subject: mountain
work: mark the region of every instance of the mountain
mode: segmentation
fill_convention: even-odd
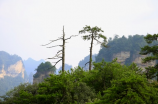
[[[43,63],[43,61],[36,69],[37,72],[33,75],[33,83],[40,83],[44,81],[44,79],[50,76],[50,74],[54,74],[56,70],[56,67],[52,66],[52,64],[51,63],[47,61],[48,62]]]
[[[23,60],[23,61],[25,68],[26,71],[28,75],[32,72],[34,75],[36,72],[35,70],[38,66],[39,65],[43,62],[44,62],[46,61],[42,59],[38,61],[37,61],[31,58],[26,59],[28,60]]]
[[[26,59],[28,60],[23,60],[24,66],[27,73],[29,82],[32,83],[33,83],[33,74],[37,73],[36,72],[35,70],[42,62],[46,62],[45,61],[41,59],[42,60],[37,61],[31,58]]]
[[[65,71],[69,71],[67,70],[71,71],[70,68],[71,70],[72,66],[67,64],[65,64]],[[63,70],[62,69],[62,65],[60,68],[56,70],[56,74],[59,74],[59,71]]]
[[[89,70],[89,63],[86,62],[89,62],[90,55],[86,56],[83,60],[80,61],[79,63],[78,66],[83,67],[84,70]],[[95,61],[95,58],[97,56],[97,54],[94,54],[92,55],[92,62],[94,62]],[[85,64],[86,64],[86,67]],[[87,63],[87,64],[86,63]]]
[[[127,38],[123,36],[120,38],[119,39],[117,35],[116,35],[114,39],[110,38],[107,45],[110,47],[108,48],[106,48],[102,47],[99,52],[97,56],[96,57],[96,62],[100,62],[103,59],[108,62],[112,61],[113,59],[117,58],[117,62],[121,63],[122,64],[128,65],[132,63],[132,62],[136,63],[139,67],[145,70],[145,67],[152,66],[154,66],[156,63],[156,61],[152,61],[149,63],[147,63],[143,64],[142,62],[142,58],[144,58],[148,55],[140,55],[139,53],[141,49],[141,47],[143,47],[148,44],[146,42],[144,39],[144,36],[142,35],[138,35],[128,36],[128,38]],[[150,44],[151,45],[157,44],[158,42],[155,41],[154,43]]]
[[[12,88],[14,88],[14,87],[19,85],[19,84],[27,81],[27,77],[24,66],[22,59],[22,58],[17,55],[11,55],[4,51],[0,51],[0,85],[1,83],[0,88],[0,95],[3,95],[4,94]]]

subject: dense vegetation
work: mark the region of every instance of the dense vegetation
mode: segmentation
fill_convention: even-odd
[[[1,78],[0,81],[0,96],[3,95],[8,91],[19,85],[20,83],[24,83],[25,81],[26,80],[20,77],[22,76],[12,77],[8,76],[4,76],[4,78]]]
[[[49,78],[45,79],[45,81],[37,85],[23,84],[15,88],[2,97],[5,100],[0,102],[3,104],[55,104],[93,104],[115,104],[113,103],[120,104],[124,103],[127,104],[157,104],[158,102],[158,95],[157,90],[158,92],[158,86],[157,82],[155,82],[149,83],[145,75],[140,73],[142,69],[138,68],[134,63],[129,66],[122,65],[118,63],[114,59],[113,61],[108,63],[103,60],[101,62],[97,63],[93,63],[94,67],[93,70],[89,71],[85,71],[80,67],[74,68],[76,69],[71,69],[71,73],[69,72],[63,72],[58,75],[55,75],[51,74]]]

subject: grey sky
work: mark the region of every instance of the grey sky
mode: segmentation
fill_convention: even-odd
[[[11,54],[16,54],[20,56],[25,60],[30,57],[36,60],[45,59],[49,57],[53,57],[60,48],[53,48],[49,49],[39,45],[45,44],[52,40],[56,39],[62,35],[62,30],[63,24],[65,27],[66,38],[67,37],[78,34],[78,31],[82,29],[85,25],[96,26],[101,27],[104,31],[104,35],[108,37],[112,37],[116,34],[120,36],[125,35],[125,36],[138,34],[142,35],[142,34],[146,35],[148,33],[158,33],[158,0],[0,0],[0,51],[5,51]],[[68,41],[66,45],[66,63],[72,65],[73,67],[77,66],[78,62],[82,59],[89,54],[90,41],[83,41],[81,37],[79,36]],[[98,53],[100,46],[94,44],[93,53]],[[51,44],[54,45],[60,44],[61,41]],[[62,65],[60,62],[57,66],[57,68]],[[56,60],[50,60],[50,62],[54,62]]]

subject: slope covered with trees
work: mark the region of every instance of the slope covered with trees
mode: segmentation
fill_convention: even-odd
[[[117,34],[114,38],[115,39],[109,38],[107,46],[108,44],[109,48],[106,48],[102,47],[99,52],[97,56],[96,57],[96,62],[100,62],[103,59],[108,62],[112,61],[112,59],[113,55],[122,51],[129,51],[130,53],[130,57],[125,60],[125,64],[128,65],[132,63],[132,56],[137,53],[139,54],[139,53],[141,49],[141,47],[143,47],[148,44],[146,42],[143,35],[138,35],[128,36],[128,38],[127,38],[124,36],[123,35],[120,39]],[[154,41],[156,42],[154,42],[151,44],[149,45],[152,45],[158,43],[158,42]]]

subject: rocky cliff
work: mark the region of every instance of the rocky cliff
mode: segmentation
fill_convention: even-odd
[[[24,77],[24,72],[25,70],[23,66],[22,60],[20,60],[14,64],[9,66],[6,71],[5,69],[4,71],[4,67],[5,67],[3,63],[2,68],[1,70],[0,68],[0,79],[3,78],[4,78],[4,76],[16,77],[20,75],[23,79]]]
[[[0,95],[3,95],[4,94],[9,90],[14,87],[19,85],[21,83],[25,82],[27,80],[26,77],[25,69],[22,61],[22,58],[16,55],[11,55],[6,52],[2,51],[0,51],[0,85],[1,83],[0,90]]]
[[[43,82],[45,78],[49,77],[50,74],[52,74],[54,73],[50,71],[48,72],[43,73],[39,73],[38,72],[39,76],[35,78],[34,76],[33,81],[33,85],[35,83],[39,83]]]
[[[50,62],[47,62],[43,63],[43,62],[37,67],[38,68],[34,70],[38,71],[33,75],[33,85],[35,83],[39,83],[43,81],[44,81],[45,78],[49,77],[50,74],[54,74],[56,70],[57,69],[53,66],[52,66]]]
[[[141,47],[143,47],[147,45],[148,45],[145,40],[143,35],[135,35],[131,36],[128,36],[128,38],[124,36],[123,36],[119,38],[117,37],[119,36],[115,36],[114,39],[110,38],[107,45],[110,47],[106,48],[102,47],[101,48],[97,56],[96,57],[96,62],[100,62],[103,59],[108,62],[110,62],[115,58],[117,58],[117,62],[118,62],[125,65],[129,65],[134,62],[139,67],[143,69],[145,69],[145,67],[152,66],[154,66],[156,63],[156,61],[154,61],[147,63],[142,63],[142,58],[144,58],[148,56],[146,55],[140,55],[139,53],[141,49]],[[152,46],[158,44],[157,40],[156,42],[155,40],[154,42],[149,45]]]
[[[113,59],[117,58],[117,62],[121,63],[123,65],[126,63],[129,58],[131,58],[131,62],[136,63],[134,64],[138,64],[136,65],[144,70],[146,68],[144,67],[153,66],[156,64],[156,61],[152,61],[147,63],[142,63],[142,58],[144,58],[148,56],[146,55],[140,55],[139,52],[137,52],[134,54],[132,54],[128,51],[122,51],[118,53],[113,55],[112,59]]]

